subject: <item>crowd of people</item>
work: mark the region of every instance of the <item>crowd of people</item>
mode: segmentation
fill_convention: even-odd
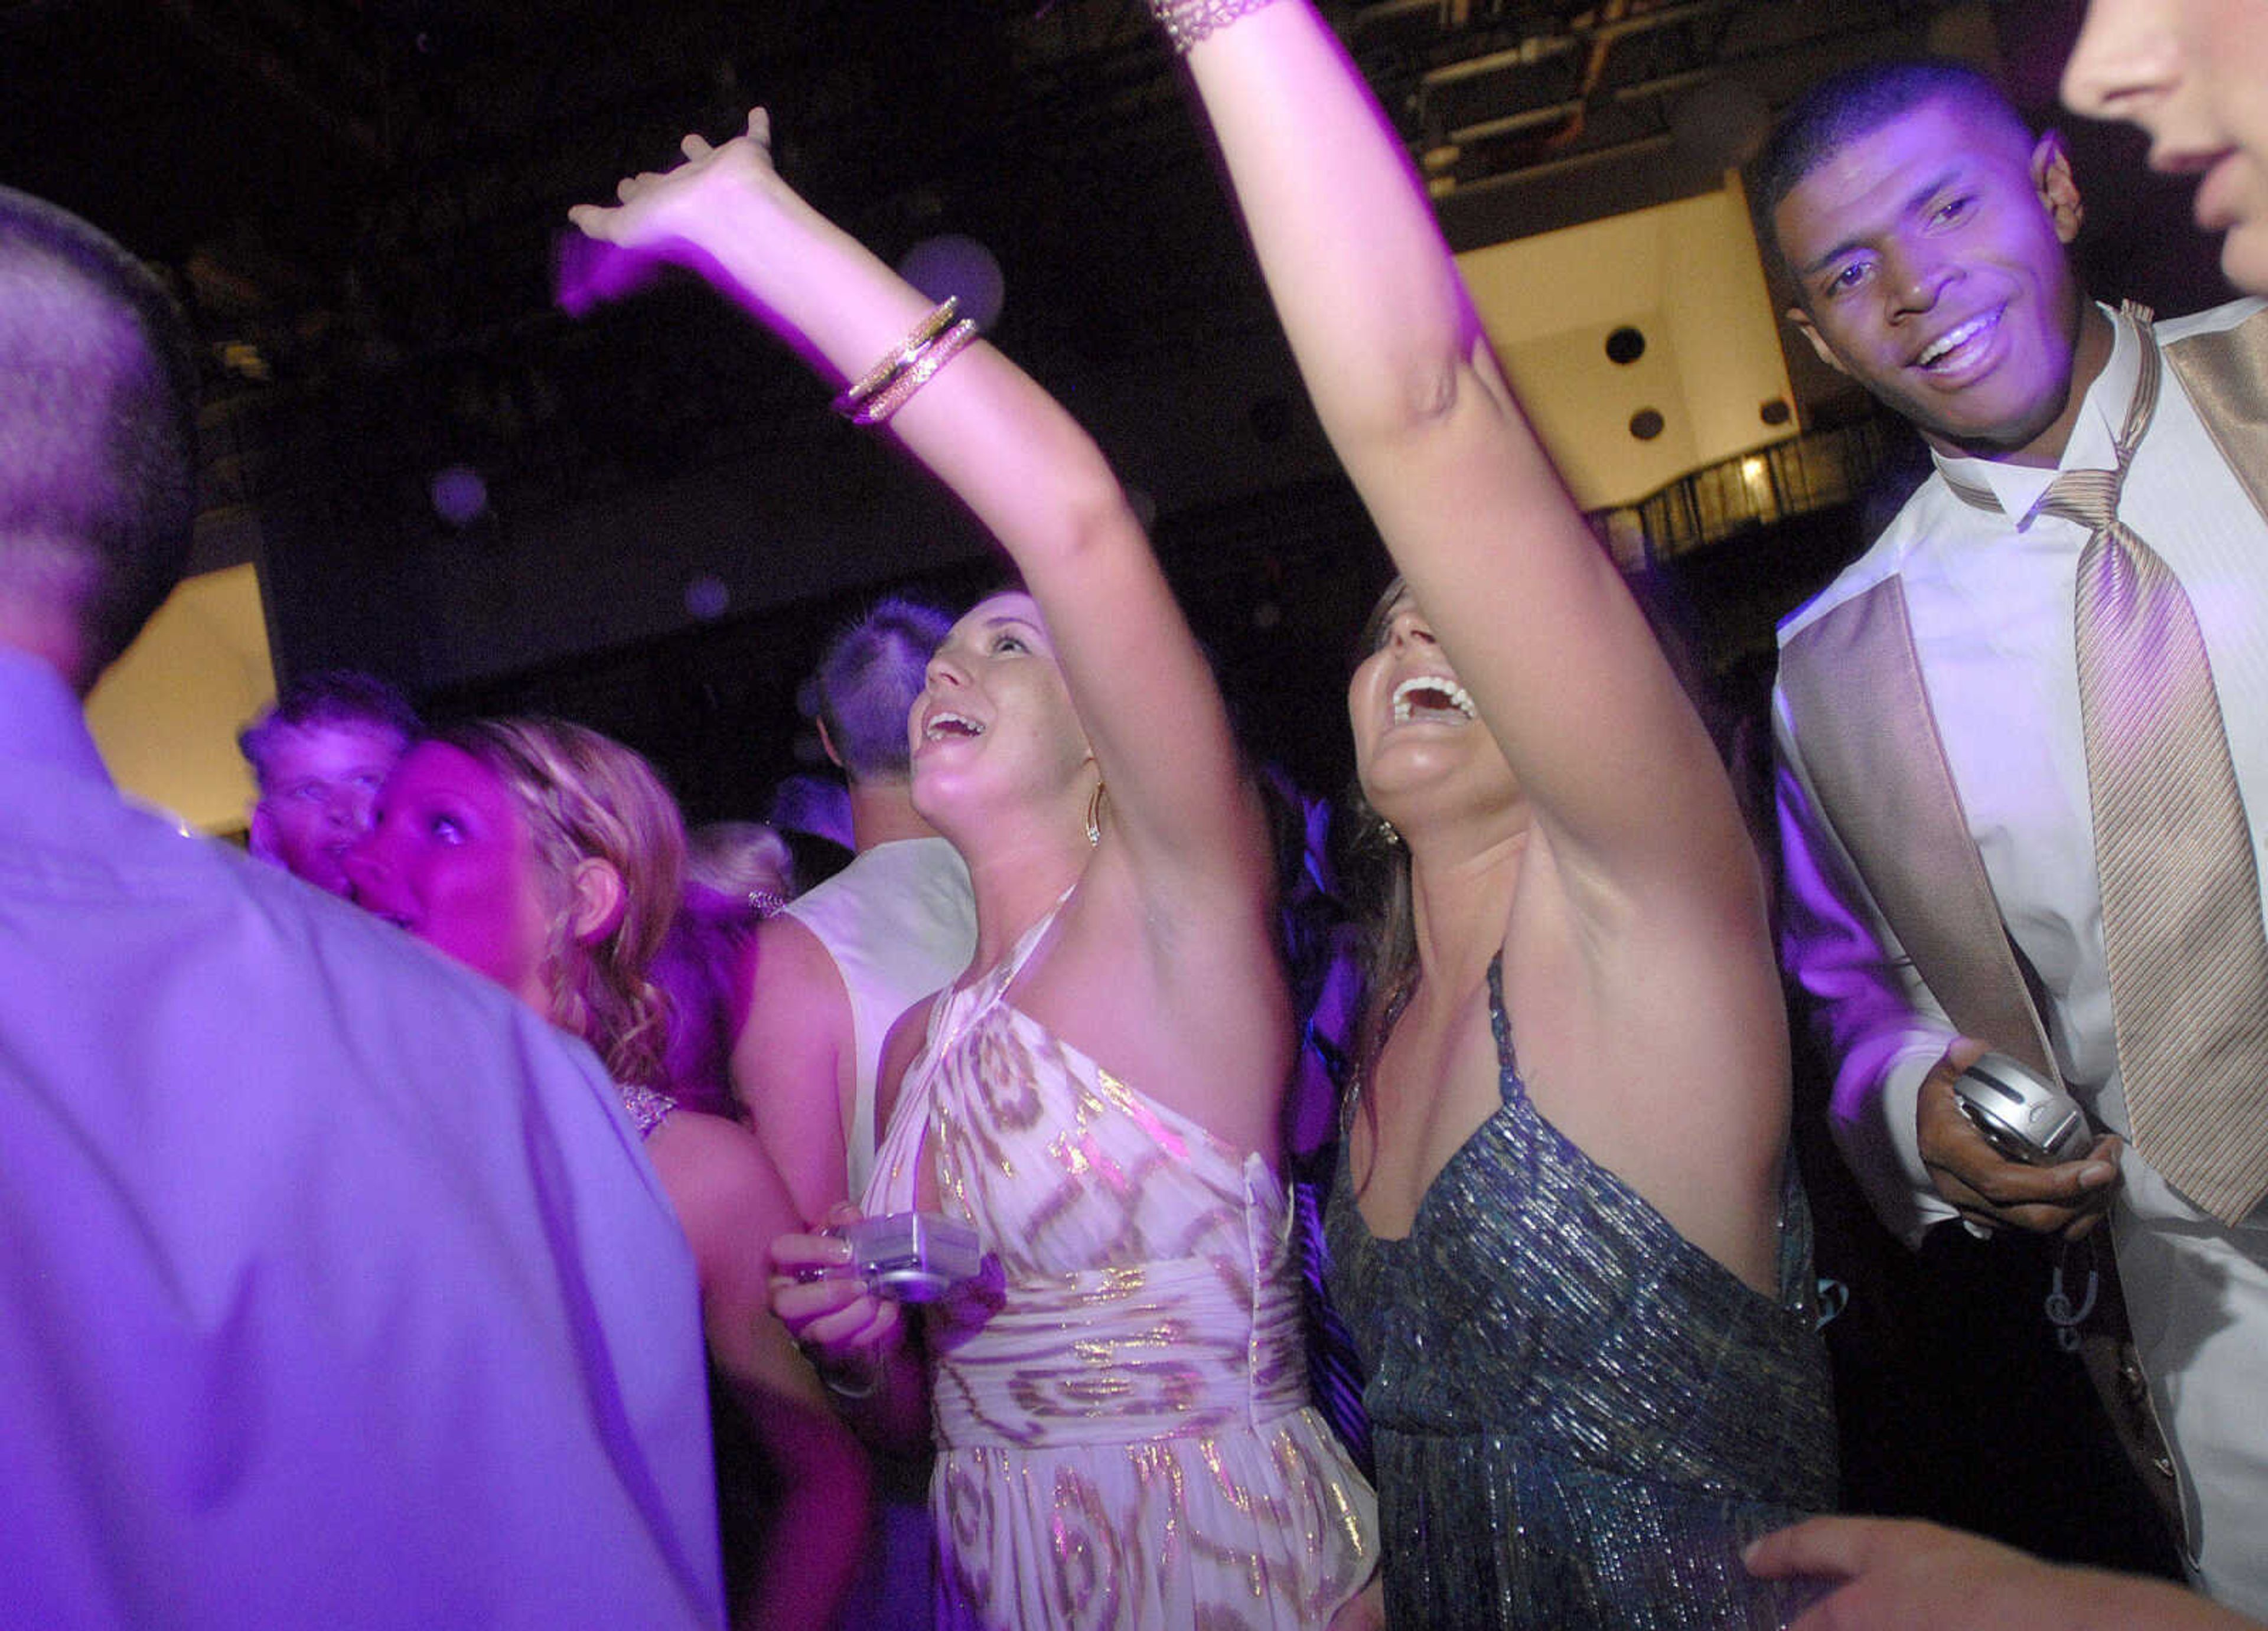
[[[1839,73],[1787,110],[1749,177],[1760,242],[1794,289],[1793,327],[1923,437],[1933,470],[1879,539],[1784,627],[1775,695],[1779,868],[1768,870],[1710,734],[1499,371],[1399,139],[1309,0],[1156,0],[1322,425],[1394,562],[1347,687],[1362,915],[1342,922],[1315,816],[1256,775],[1131,503],[1080,425],[954,307],[934,304],[799,195],[773,165],[767,117],[573,215],[612,290],[654,261],[690,268],[778,335],[984,524],[1015,576],[957,616],[891,596],[836,633],[811,686],[820,742],[848,787],[850,863],[806,890],[780,836],[747,823],[688,833],[659,775],[630,747],[557,719],[425,722],[382,680],[330,672],[294,682],[240,738],[257,785],[246,860],[129,806],[108,784],[77,705],[179,577],[193,511],[195,357],[181,318],[148,271],[83,221],[0,190],[0,1383],[11,1404],[0,1446],[0,1621],[43,1626],[1499,1627],[2253,1626],[2268,1611],[2268,945],[2251,796],[2267,775],[2268,311],[2257,298],[2165,321],[2093,300],[2073,268],[2081,178],[1976,69],[1912,60]],[[1931,1524],[1844,1515],[1809,1208],[1793,1162],[1787,988],[1827,1045],[1835,1139],[1886,1225],[2058,1235],[2091,1255],[2117,1355],[2107,1396],[2176,1538],[2188,1585],[2048,1564]],[[2235,282],[2268,290],[2268,32],[2247,0],[2095,0],[2064,87],[2075,109],[2143,123],[2161,165],[2194,170]],[[1962,1110],[1959,1084],[1989,1050],[2069,1091],[2089,1130],[2061,1160],[2014,1157]],[[861,1255],[917,1216],[932,1274]]]

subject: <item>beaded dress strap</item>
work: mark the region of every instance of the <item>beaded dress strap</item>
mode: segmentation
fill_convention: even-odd
[[[1500,1097],[1507,1103],[1525,1098],[1502,991],[1501,950],[1491,958],[1487,973],[1491,1027],[1498,1057]],[[1342,1142],[1350,1130],[1357,1102],[1367,1090],[1369,1073],[1414,994],[1417,983],[1414,977],[1405,981],[1390,999],[1380,1027],[1377,1049],[1371,1059],[1356,1062],[1346,1093],[1343,1096],[1338,1120]]]
[[[678,1106],[674,1100],[657,1091],[639,1084],[617,1083],[617,1094],[642,1141],[651,1135]]]
[[[1500,1096],[1507,1102],[1525,1097],[1524,1084],[1520,1076],[1516,1051],[1510,1030],[1508,1013],[1503,995],[1502,950],[1491,958],[1487,972],[1491,1026],[1498,1056]]]

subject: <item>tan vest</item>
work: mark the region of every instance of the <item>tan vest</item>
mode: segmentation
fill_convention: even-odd
[[[1822,615],[1791,637],[1781,653],[1779,687],[1820,809],[1841,840],[1881,913],[1955,1029],[2002,1048],[2052,1078],[2059,1077],[2041,1012],[2020,955],[2003,922],[1944,753],[1915,651],[1903,585],[1895,574]],[[2183,387],[2229,468],[2268,518],[2268,308],[2227,329],[2190,334],[2162,346],[2166,364]],[[2123,1331],[2120,1327],[2088,1344],[2088,1361],[2124,1443],[2180,1529],[2170,1465]]]

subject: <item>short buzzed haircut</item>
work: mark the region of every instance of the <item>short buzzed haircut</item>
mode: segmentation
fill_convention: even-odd
[[[269,790],[270,756],[285,732],[326,727],[357,728],[396,734],[405,746],[419,738],[423,727],[414,708],[400,690],[379,676],[352,670],[318,671],[294,680],[281,691],[275,703],[238,735],[239,746],[264,792]]]
[[[0,187],[0,596],[45,602],[75,618],[87,658],[88,678],[120,655],[179,581],[189,553],[195,509],[195,350],[179,306],[148,268],[87,223],[43,201]]]
[[[895,596],[879,601],[831,639],[814,675],[816,714],[847,774],[855,781],[902,780],[910,773],[906,718],[924,685],[927,663],[951,628],[951,619],[934,607]]]
[[[1992,77],[1970,64],[1950,57],[1888,59],[1841,70],[1813,86],[1781,115],[1762,151],[1749,167],[1746,180],[1758,238],[1777,261],[1781,258],[1773,219],[1779,206],[1802,181],[1849,143],[1868,135],[1919,106],[1940,99],[1963,105],[2004,124],[2029,145],[2035,139],[2033,131]]]

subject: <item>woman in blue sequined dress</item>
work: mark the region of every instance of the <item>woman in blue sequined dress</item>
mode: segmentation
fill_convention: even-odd
[[[1403,576],[1380,606],[1349,700],[1359,775],[1390,873],[1341,1177],[1329,1217],[1335,1290],[1369,1368],[1388,1617],[1395,1627],[1776,1626],[1793,1613],[1801,1591],[1749,1580],[1738,1560],[1742,1543],[1835,1495],[1828,1375],[1815,1328],[1808,1218],[1787,1154],[1788,1047],[1758,863],[1715,751],[1609,560],[1570,500],[1500,371],[1398,140],[1307,0],[1152,0],[1183,48],[1290,342],[1325,428]]]

